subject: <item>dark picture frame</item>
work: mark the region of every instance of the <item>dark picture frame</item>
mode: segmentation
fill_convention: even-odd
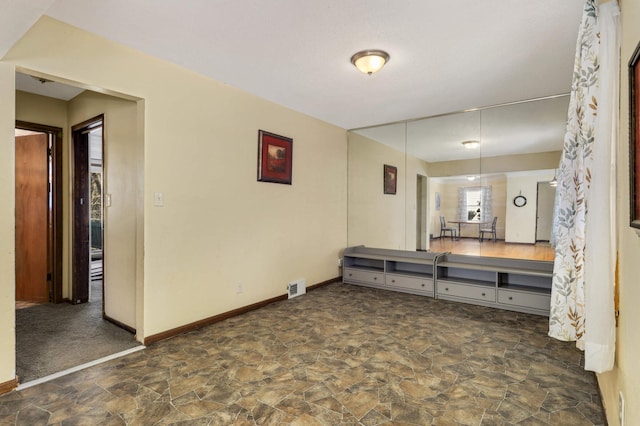
[[[383,183],[384,190],[384,194],[390,194],[395,195],[397,190],[397,167],[385,164],[383,169],[384,177],[384,185]]]
[[[636,228],[640,228],[640,67],[638,64],[640,57],[640,42],[634,52],[629,62],[629,94],[630,106],[629,110],[630,120],[630,127],[629,140],[630,152],[630,226]]]
[[[265,131],[259,129],[258,136],[258,172],[257,181],[286,184],[291,185],[292,181],[292,151],[293,139]]]

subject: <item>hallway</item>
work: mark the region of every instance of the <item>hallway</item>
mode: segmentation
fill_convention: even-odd
[[[16,370],[21,384],[128,349],[141,345],[132,334],[102,319],[102,281],[98,279],[91,282],[91,298],[87,304],[73,305],[68,303],[54,304],[42,304],[16,310]]]

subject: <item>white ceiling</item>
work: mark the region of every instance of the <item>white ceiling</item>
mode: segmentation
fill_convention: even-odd
[[[431,0],[269,0],[27,0],[0,0],[0,56],[4,55],[38,18],[43,14],[193,70],[277,103],[347,129],[569,92],[577,32],[583,0],[482,0],[435,1]],[[351,55],[357,51],[372,48],[386,50],[392,58],[383,70],[371,76],[361,74],[349,62]]]
[[[60,99],[67,101],[73,98],[83,91],[84,89],[36,77],[20,73],[16,73],[16,88],[19,90],[31,93],[35,93],[44,96]]]
[[[354,130],[356,133],[428,162],[438,162],[456,160],[468,160],[487,157],[556,151],[562,150],[569,105],[569,95],[562,95],[547,98],[427,118],[419,120],[397,123]],[[479,148],[471,150],[464,147],[462,141],[476,140],[481,142]]]

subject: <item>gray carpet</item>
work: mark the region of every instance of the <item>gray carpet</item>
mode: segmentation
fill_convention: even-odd
[[[90,302],[79,305],[72,305],[67,303],[55,304],[47,304],[16,310],[16,337],[17,373],[21,384],[126,350],[140,345],[132,334],[102,319],[102,281],[92,281]]]

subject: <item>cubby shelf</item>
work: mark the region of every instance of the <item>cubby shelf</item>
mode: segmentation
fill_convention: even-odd
[[[343,282],[347,283],[416,294],[455,301],[542,315],[549,315],[553,267],[553,262],[512,259],[478,257],[432,252],[417,252],[372,248],[357,246],[345,249],[343,260]]]

